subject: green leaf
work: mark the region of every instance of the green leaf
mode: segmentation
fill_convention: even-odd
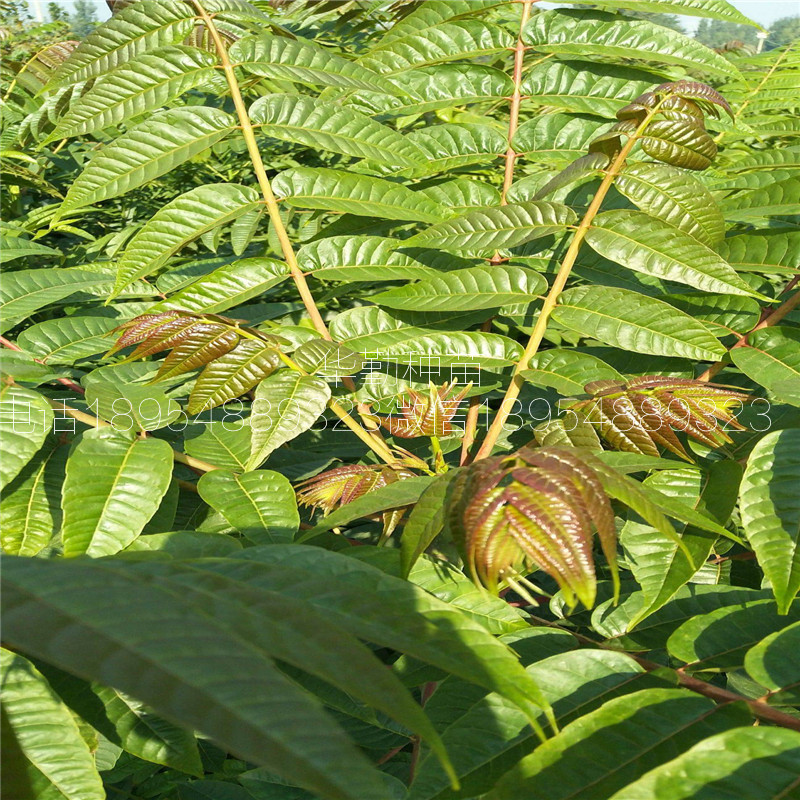
[[[380,350],[379,358],[389,362],[410,363],[409,359],[430,358],[432,363],[442,366],[474,364],[483,369],[494,369],[516,363],[521,353],[521,348],[518,343],[501,335],[477,332],[425,332],[381,347],[382,335],[377,333],[371,341],[362,340],[361,344],[368,344],[366,351]],[[413,330],[408,330],[406,335],[411,336]]]
[[[601,178],[603,169],[608,165],[608,156],[600,152],[591,152],[576,159],[546,182],[547,174],[533,175],[519,181],[511,187],[510,194],[513,199],[526,199],[532,195],[536,199],[548,197],[568,197],[583,185],[595,178]]]
[[[435,0],[422,5],[418,6],[410,13],[394,21],[394,24],[377,40],[376,48],[384,47],[391,41],[417,33],[452,19],[458,19],[483,14],[488,10],[502,4],[504,0]]]
[[[736,175],[758,171],[766,171],[784,175],[786,170],[800,170],[800,157],[796,146],[777,149],[755,150],[742,154],[731,166],[730,171]],[[789,74],[783,75],[778,71],[776,80],[786,81],[782,89],[791,89],[796,83],[796,75]],[[757,102],[757,96],[750,101]]]
[[[745,533],[756,554],[759,563],[771,585],[781,614],[787,614],[791,604],[800,589],[800,496],[796,490],[800,477],[800,429],[786,429],[771,432],[760,439],[749,456],[740,490],[740,510]]]
[[[784,629],[800,618],[800,602],[788,607],[789,617],[780,615],[772,599],[748,601],[689,619],[670,635],[666,647],[672,657],[686,663],[692,669],[731,669],[743,667],[746,652],[771,633]]]
[[[299,528],[299,516],[294,492],[288,480],[278,472],[261,470],[239,474],[223,470],[215,470],[203,475],[198,482],[198,491],[202,499],[223,515],[227,521],[243,535],[255,544],[269,544],[292,541]]]
[[[657,218],[638,211],[616,210],[599,214],[586,234],[586,242],[599,254],[632,270],[675,282],[687,284],[704,291],[750,296],[759,296],[711,249],[686,233]]]
[[[331,395],[329,386],[323,379],[282,371],[263,380],[256,389],[250,425],[252,432],[252,453],[246,465],[248,470],[255,469],[277,448],[311,427],[323,412]]]
[[[700,742],[678,757],[652,770],[614,795],[610,800],[716,800],[752,797],[761,800],[782,800],[790,797],[797,784],[797,775],[800,770],[800,732],[770,727],[742,727],[725,731]]]
[[[642,607],[643,597],[640,591],[633,592],[624,597],[618,605],[614,605],[612,600],[597,607],[592,615],[592,627],[602,635],[615,640],[615,644],[634,650],[644,650],[663,649],[670,634],[687,620],[720,608],[767,597],[768,592],[747,588],[722,584],[716,585],[687,584],[678,590],[672,600],[648,617],[633,630],[629,631],[630,622]]]
[[[10,272],[5,274],[0,291],[0,311],[3,320],[0,329],[4,332],[43,307],[61,300],[71,295],[95,286],[100,282],[97,275],[87,270],[71,269],[32,269]]]
[[[453,60],[464,60],[492,55],[513,48],[514,41],[510,34],[497,25],[479,20],[468,19],[431,26],[403,37],[380,43],[359,59],[359,63],[379,73],[390,75],[405,72],[412,69]]]
[[[419,252],[409,248],[407,253],[401,241],[369,236],[335,236],[304,245],[297,253],[297,260],[304,272],[310,273],[315,277],[327,280],[343,281],[402,280],[428,277],[436,273],[435,265],[444,259],[435,260],[437,254],[424,254],[426,261],[434,263],[434,267],[418,260],[411,254]]]
[[[429,183],[419,190],[418,193],[457,212],[481,208],[482,207],[500,204],[500,193],[495,186],[472,179],[462,178],[455,178],[433,183]]]
[[[547,283],[541,275],[521,267],[509,265],[490,265],[457,270],[373,295],[370,299],[377,304],[391,308],[418,311],[463,311],[499,307],[514,303],[531,303],[547,289]]]
[[[485,165],[504,153],[508,145],[505,137],[494,128],[487,125],[472,123],[448,123],[415,130],[406,135],[406,139],[417,147],[421,156],[420,163],[411,168],[393,171],[405,175],[411,175],[417,178],[462,168],[472,164],[480,164]]]
[[[402,185],[379,178],[345,171],[322,168],[298,167],[282,171],[272,182],[273,191],[288,204],[294,206],[377,217],[381,219],[391,219],[434,223],[448,216],[447,209]]]
[[[719,246],[719,251],[723,258],[738,269],[742,270],[772,273],[794,274],[793,264],[800,264],[800,232],[787,232],[776,230],[740,234],[726,238]]]
[[[270,375],[282,364],[276,347],[257,341],[244,339],[232,350],[215,359],[206,366],[196,381],[192,390],[187,408],[188,414],[197,414],[224,404],[229,401],[239,397]]]
[[[704,325],[666,303],[628,290],[598,286],[573,288],[563,293],[559,304],[553,313],[554,319],[570,328],[615,347],[634,352],[702,360],[715,360],[724,356],[726,351]]]
[[[284,657],[297,650],[295,635],[303,638],[308,667],[318,658],[315,644],[323,635],[324,627],[306,637],[307,623],[296,625],[297,616],[309,617],[297,601],[276,597],[268,612],[255,613],[253,597],[242,598],[236,583],[208,580],[193,569],[109,559],[44,561],[39,559],[17,559],[5,565],[5,636],[12,645],[87,679],[101,678],[152,707],[157,713],[204,734],[239,757],[264,766],[326,799],[353,800],[380,795],[382,783],[371,766],[323,711],[320,704],[276,669],[269,653]],[[326,657],[332,660],[348,641],[341,634],[326,642]],[[329,677],[348,676],[344,667],[329,671]],[[269,603],[270,597],[261,595],[260,603]]]
[[[359,158],[367,158],[392,166],[410,166],[423,160],[425,156],[409,138],[355,110],[309,97],[286,94],[273,94],[261,97],[252,104],[249,111],[250,120],[258,126],[261,133],[274,138]]]
[[[310,374],[319,373],[322,378],[335,379],[342,376],[354,376],[363,368],[363,359],[357,354],[348,348],[326,339],[316,338],[307,341],[300,345],[292,355],[293,360],[305,371]]]
[[[756,299],[730,295],[686,292],[680,294],[664,295],[662,299],[708,325],[719,336],[734,334],[742,335],[753,329],[759,322],[761,315],[761,307]]]
[[[773,216],[800,214],[800,178],[792,177],[784,180],[775,182],[765,188],[735,194],[725,199],[721,203],[722,211],[726,219],[734,221],[752,222]]]
[[[666,164],[644,163],[640,162],[627,165],[615,182],[614,187],[647,214],[656,217],[690,235],[708,247],[716,249],[724,239],[725,233],[724,219],[711,193],[702,183],[685,171]]]
[[[247,72],[276,80],[284,80],[306,84],[384,91],[392,89],[378,74],[360,65],[336,55],[332,52],[303,39],[293,39],[265,34],[244,38],[230,46],[229,55],[235,65],[243,67]]]
[[[193,733],[159,718],[143,704],[131,696],[97,683],[91,683],[51,667],[43,668],[47,678],[53,688],[70,709],[111,742],[125,751],[148,762],[165,766],[196,776],[203,774],[197,742]]]
[[[240,551],[242,547],[238,540],[232,536],[219,534],[193,531],[172,531],[167,532],[142,535],[124,550],[121,555],[133,559],[157,557],[164,560],[183,560],[191,558],[224,557]]]
[[[480,625],[458,610],[407,581],[390,576],[356,559],[320,548],[293,544],[250,548],[224,565],[207,565],[273,591],[283,587],[299,600],[308,600],[357,636],[398,650],[506,696],[534,718],[546,704],[538,687],[525,673],[514,654]],[[324,575],[324,591],[320,591],[320,579]]]
[[[60,499],[67,448],[60,446],[57,441],[53,440],[44,446],[4,490],[0,506],[0,541],[4,553],[25,556],[35,556],[45,548],[59,529],[61,520]]]
[[[185,245],[204,234],[232,221],[259,206],[260,200],[258,193],[254,188],[233,184],[210,184],[195,188],[183,194],[160,209],[129,242],[117,267],[117,280],[112,298],[116,296],[133,281],[156,270]]]
[[[68,800],[105,800],[106,795],[91,752],[82,736],[75,719],[38,670],[23,656],[3,648],[0,652],[4,715],[24,759],[22,763],[6,763],[7,747],[3,746],[4,780],[10,785],[15,783],[28,784],[31,792],[28,797]]]
[[[739,77],[739,71],[730,61],[694,39],[644,19],[637,19],[596,11],[556,9],[535,14],[524,30],[523,41],[538,51],[569,57],[594,58],[605,61],[633,58],[663,64],[673,64],[725,77]]]
[[[528,632],[530,625],[520,612],[512,607],[503,599],[489,594],[476,585],[457,568],[445,561],[423,556],[413,567],[408,576],[408,580],[458,609],[488,629],[491,633],[499,635],[522,630]]]
[[[561,232],[569,225],[575,222],[577,218],[574,212],[565,205],[540,201],[501,206],[494,208],[477,209],[459,217],[434,225],[408,240],[408,244],[412,246],[462,250],[486,250],[515,246],[530,240]]]
[[[180,4],[169,4],[139,0],[136,4],[124,8],[89,34],[55,73],[50,84],[54,86],[83,81],[102,75],[144,53],[163,46],[181,42],[192,32],[195,22],[191,7]]]
[[[613,119],[618,111],[639,95],[649,90],[660,81],[658,76],[642,71],[618,66],[565,61],[555,63],[550,60],[531,68],[523,80],[521,90],[523,94],[530,96],[530,102],[540,106],[553,107],[574,113],[591,114]]]
[[[524,797],[528,800],[564,800],[591,792],[596,797],[608,797],[637,777],[711,735],[749,720],[746,713],[738,706],[717,706],[709,699],[678,689],[647,689],[613,699],[572,723],[527,756],[501,778],[487,798],[498,800]],[[609,758],[609,753],[625,754],[618,758]]]
[[[59,251],[21,236],[8,236],[4,235],[0,237],[0,252],[2,255],[2,263],[5,264],[17,259],[32,256],[53,256],[60,255]]]
[[[521,374],[526,380],[537,386],[551,387],[564,397],[584,394],[584,387],[589,383],[599,380],[613,380],[624,381],[623,376],[616,370],[595,356],[570,349],[555,348],[535,354],[526,368]]]
[[[360,354],[380,353],[374,357],[382,361],[408,363],[409,357],[422,355],[434,359],[441,366],[456,364],[476,363],[482,368],[490,369],[515,363],[523,350],[516,342],[500,335],[480,332],[462,332],[436,331],[410,326],[376,307],[362,307],[351,309],[336,316],[330,327],[332,337]]]
[[[105,351],[109,348],[108,333],[119,324],[119,320],[107,317],[83,316],[71,316],[52,319],[30,326],[21,332],[17,339],[18,344],[27,352],[39,359],[50,364],[72,364],[80,360]]]
[[[234,221],[231,227],[230,238],[232,250],[235,255],[240,256],[245,252],[255,237],[264,216],[264,209],[258,209],[240,217]]]
[[[694,566],[689,563],[674,541],[665,537],[654,527],[635,520],[627,520],[620,534],[620,542],[626,552],[633,575],[643,592],[643,607],[630,623],[631,628],[667,603],[680,587],[684,585],[707,560],[717,539],[715,534],[683,523],[678,531],[692,558]],[[742,469],[733,460],[713,463],[707,476],[695,469],[666,470],[650,476],[644,481],[644,485],[656,490],[665,496],[675,498],[693,509],[707,511],[705,504],[718,501],[716,521],[725,524],[736,501]]]
[[[432,332],[418,327],[414,327],[374,306],[363,306],[346,310],[334,317],[331,322],[330,331],[333,339],[346,345],[356,352],[366,353],[382,350],[387,346],[399,344],[412,337],[417,337]]]
[[[602,120],[592,117],[560,113],[553,113],[538,116],[521,123],[511,140],[515,151],[523,156],[534,153],[536,160],[563,162],[576,159],[584,155],[589,145],[605,124]]]
[[[742,13],[726,0],[570,0],[570,4],[590,4],[599,7],[609,7],[615,10],[628,10],[636,12],[666,12],[689,16],[696,16],[723,20],[732,22],[760,27]]]
[[[219,313],[259,296],[288,278],[290,273],[288,267],[284,262],[262,257],[254,257],[240,260],[227,264],[200,278],[163,301],[149,308],[147,313],[157,313],[161,311],[174,310],[208,313]]]
[[[403,528],[401,543],[401,575],[407,578],[410,570],[443,528],[445,524],[446,508],[445,501],[450,483],[458,473],[458,469],[451,469],[444,475],[438,477],[427,486],[414,504]]]
[[[754,331],[747,336],[746,346],[734,348],[731,352],[731,358],[736,366],[755,383],[766,388],[770,396],[777,402],[800,406],[800,331],[786,327],[770,327]]]
[[[151,431],[166,427],[179,418],[182,412],[176,400],[167,397],[163,389],[149,385],[119,383],[112,375],[106,375],[96,370],[84,379],[86,387],[86,401],[92,414],[95,418],[107,420],[115,430],[130,434],[140,431]]]
[[[426,706],[435,721],[442,717],[442,737],[461,779],[463,792],[477,796],[490,790],[498,777],[536,746],[537,742],[523,715],[500,695],[479,693],[461,681],[449,678],[442,683]],[[583,649],[578,651],[558,653],[542,659],[539,653],[527,670],[528,674],[542,686],[560,724],[585,714],[612,698],[646,686],[649,679],[635,661],[622,653]],[[446,776],[426,752],[422,758],[408,800],[425,800],[448,797]],[[534,628],[531,632],[540,634],[531,641],[536,651],[538,640],[552,634],[549,630]],[[544,639],[541,644],[553,644]]]
[[[800,647],[800,622],[796,622],[766,637],[748,651],[745,657],[745,667],[748,673],[757,683],[774,691],[800,684],[800,669],[795,655]]]
[[[401,480],[379,487],[335,510],[310,530],[303,534],[297,541],[306,541],[334,528],[388,509],[398,508],[414,504],[428,485],[431,479],[425,475]]]
[[[225,414],[221,418],[201,419],[196,423],[187,427],[184,433],[184,449],[186,454],[215,465],[220,468],[243,473],[250,454],[250,429],[244,422],[241,413],[234,411]]]
[[[406,116],[451,107],[459,107],[469,104],[506,98],[514,92],[513,81],[504,73],[492,67],[476,64],[446,64],[415,69],[392,77],[392,83],[400,90],[387,94],[375,92],[358,92],[350,96],[349,104],[355,105],[370,114],[382,114],[394,116]]]
[[[33,356],[21,351],[5,350],[0,361],[0,375],[37,386],[52,380],[56,377],[54,370],[46,365],[34,361]]]
[[[119,124],[133,117],[155,110],[210,79],[215,73],[214,66],[217,60],[210,53],[190,47],[171,45],[127,62],[104,77],[70,107],[68,111],[60,120],[46,141],[53,141],[98,132],[110,126]]]
[[[85,553],[92,556],[110,555],[124,548],[136,538],[156,511],[169,486],[172,475],[172,451],[166,442],[153,438],[130,438],[110,428],[101,428],[84,432],[72,451],[67,462],[62,505],[64,517],[62,532],[65,556],[73,556]]]
[[[95,154],[71,186],[56,217],[64,217],[79,208],[90,205],[127,193],[167,173],[200,154],[225,137],[234,127],[233,118],[219,109],[200,106],[191,106],[158,112],[144,122],[123,134]]]
[[[5,382],[0,388],[0,431],[3,441],[3,457],[0,461],[0,488],[5,488],[21,471],[43,445],[48,434],[53,430],[54,416],[51,406],[43,396],[36,392]]]

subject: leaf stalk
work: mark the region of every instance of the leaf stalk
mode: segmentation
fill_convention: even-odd
[[[522,39],[524,29],[530,19],[531,7],[536,0],[523,0],[518,37],[514,50],[514,58],[512,78],[514,85],[514,90],[510,99],[509,122],[507,139],[508,145],[504,159],[504,178],[501,193],[501,205],[507,205],[506,195],[513,183],[515,163],[518,155],[513,146],[512,141],[519,125],[519,116],[522,97],[521,88],[525,53],[527,49]],[[462,444],[460,463],[463,467],[470,459],[470,450],[475,441],[481,403],[480,397],[474,397],[470,403],[467,413]],[[492,322],[491,318],[480,327],[483,332],[490,331]],[[490,262],[497,265],[502,259],[497,252]]]
[[[254,127],[250,119],[233,66],[228,56],[227,50],[210,14],[203,7],[201,0],[192,0],[192,3],[207,29],[215,45],[229,89],[256,178],[264,198],[270,220],[280,245],[282,253],[302,301],[316,331],[326,340],[332,340],[303,273],[298,264],[292,244],[280,214],[279,206],[270,184],[255,136]],[[388,448],[376,432],[367,431],[359,426],[367,438],[356,434],[377,453],[389,453]],[[355,385],[349,377],[342,380],[349,391],[355,391]],[[362,413],[369,410],[359,405],[359,411]]]
[[[624,166],[628,156],[653,117],[660,109],[661,103],[648,110],[647,115],[636,130],[627,140],[609,167],[591,203],[577,228],[551,288],[545,299],[525,350],[515,367],[510,384],[486,436],[476,456],[476,461],[490,455],[518,397],[524,384],[524,379],[521,374],[528,366],[530,361],[538,351],[544,337],[550,317],[569,278],[585,237],[604,201],[608,192]]]

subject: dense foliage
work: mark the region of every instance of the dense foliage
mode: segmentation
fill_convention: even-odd
[[[738,44],[714,50],[668,26],[675,12],[753,28],[726,0],[573,0],[569,8],[541,10],[530,0],[431,0],[395,3],[216,0],[116,0],[113,16],[79,41],[49,42],[3,70],[2,463],[4,797],[17,799],[336,800],[567,800],[759,800],[800,798],[800,218],[800,53],[791,43],[760,54]]]

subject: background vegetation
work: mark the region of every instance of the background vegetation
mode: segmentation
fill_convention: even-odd
[[[53,800],[527,799],[650,800],[800,798],[800,548],[800,176],[800,59],[790,27],[756,54],[753,24],[723,0],[607,0],[544,11],[528,0],[292,3],[231,0],[117,0],[112,18],[85,35],[91,20],[59,19],[31,28],[7,2],[2,80],[2,466],[4,798]],[[696,40],[676,30],[676,12],[702,17]]]

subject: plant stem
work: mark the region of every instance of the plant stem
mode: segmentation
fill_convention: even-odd
[[[584,239],[608,192],[641,134],[660,107],[660,103],[650,111],[637,129],[628,139],[609,167],[590,205],[576,230],[566,254],[540,312],[528,343],[522,356],[515,367],[511,382],[484,441],[476,456],[476,460],[489,456],[507,420],[524,384],[521,374],[527,367],[533,356],[537,353],[543,339],[552,312],[568,280]]]
[[[419,759],[421,739],[418,735],[412,738],[412,749],[409,767],[409,783],[413,783]],[[420,704],[423,708],[433,694],[438,686],[438,682],[428,682],[422,689],[420,700]]]
[[[506,194],[513,182],[515,161],[518,155],[512,146],[512,140],[518,127],[521,101],[521,86],[525,47],[522,37],[524,29],[530,17],[531,7],[535,0],[523,0],[518,38],[514,50],[514,62],[512,78],[514,83],[514,90],[512,95],[509,116],[508,141],[508,148],[505,155],[504,179],[501,197],[501,204],[506,204]]]
[[[794,310],[800,306],[800,291],[797,291],[779,306],[763,315],[759,323],[749,331],[741,336],[729,349],[728,353],[734,350],[747,345],[747,339],[751,333],[775,325]],[[728,364],[727,360],[721,360],[708,367],[696,380],[705,382],[712,380]],[[790,291],[800,280],[800,276],[796,276],[790,283],[783,292]]]
[[[524,62],[525,47],[522,37],[524,29],[530,19],[531,5],[539,0],[523,0],[518,37],[514,50],[514,58],[512,78],[514,83],[514,90],[511,97],[507,138],[508,146],[505,155],[503,184],[501,194],[501,205],[507,205],[506,195],[513,183],[515,163],[518,155],[511,143],[518,127],[521,101],[521,87]],[[466,419],[461,451],[460,464],[465,465],[470,459],[470,450],[475,440],[481,403],[480,396],[475,396],[470,402]],[[492,319],[490,318],[481,327],[482,331],[487,332],[491,329]],[[490,263],[497,264],[502,260],[499,253],[495,253]]]
[[[734,124],[738,120],[742,113],[756,96],[792,49],[795,43],[791,43],[786,49],[778,58],[759,83],[748,95],[734,114]],[[715,137],[714,141],[718,143],[729,131],[722,131]]]
[[[330,334],[317,306],[304,275],[298,264],[294,250],[287,231],[280,214],[278,203],[273,193],[265,168],[234,69],[222,40],[210,14],[203,8],[201,0],[191,0],[214,42],[222,66],[256,178],[262,193],[273,228],[280,244],[281,250],[302,301],[316,331],[326,340],[331,340]],[[367,436],[376,443],[374,448],[389,450],[379,433],[369,430]],[[356,388],[350,377],[345,377],[342,382],[353,393]],[[366,405],[359,404],[358,409],[361,414],[370,411]]]
[[[96,416],[91,415],[66,405],[63,401],[54,400],[47,398],[49,403],[53,409],[63,413],[90,427],[97,428],[112,427],[109,423]],[[189,456],[180,451],[172,449],[172,454],[175,461],[183,464],[196,471],[203,472],[208,472],[219,468],[217,466]],[[146,436],[148,432],[144,432]]]
[[[282,252],[307,312],[315,328],[323,338],[330,340],[330,335],[317,307],[302,271],[299,267],[291,242],[280,215],[278,203],[273,193],[256,140],[254,130],[247,111],[234,70],[225,46],[213,21],[212,17],[204,8],[200,0],[191,0],[207,29],[215,45],[225,75],[241,129],[258,183],[262,192],[271,222],[281,247]]]
[[[477,427],[482,401],[481,396],[476,396],[471,398],[466,417],[459,464],[463,466],[471,462],[471,450],[476,438]],[[480,330],[488,333],[491,329],[493,317],[482,324]]]
[[[338,402],[331,398],[328,402],[328,406],[354,434],[388,464],[396,463],[398,459],[394,456],[388,446],[381,440],[373,436],[367,431],[355,420],[351,417],[348,413]]]

